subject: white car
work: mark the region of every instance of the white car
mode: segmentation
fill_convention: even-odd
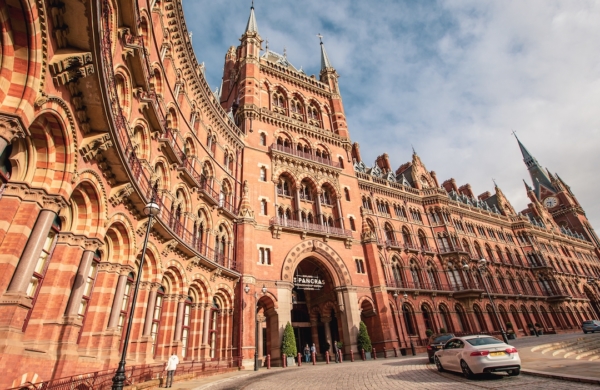
[[[466,378],[470,378],[477,374],[496,372],[506,372],[511,376],[515,376],[520,375],[521,361],[516,348],[488,335],[474,335],[472,336],[456,337],[449,340],[441,350],[435,352],[434,359],[437,369],[441,372],[445,370],[462,372]]]

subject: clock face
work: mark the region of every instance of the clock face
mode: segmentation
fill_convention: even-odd
[[[556,206],[558,204],[558,200],[556,197],[550,196],[552,197],[547,197],[544,201],[544,205],[548,208],[552,208]]]

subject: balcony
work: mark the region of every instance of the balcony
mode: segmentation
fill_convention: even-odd
[[[199,188],[202,196],[210,205],[217,206],[219,205],[219,194],[212,186],[209,182],[210,181],[203,178],[200,184]]]
[[[439,248],[439,251],[440,255],[462,254],[465,254],[471,256],[470,252],[467,250],[458,245],[456,246],[443,246]]]
[[[346,238],[352,238],[352,231],[341,228],[311,223],[291,219],[276,217],[270,219],[270,226],[284,229],[285,230],[289,230],[303,232],[308,232],[323,235],[331,235]]]
[[[424,246],[416,245],[412,243],[404,243],[394,240],[386,240],[386,245],[395,249],[406,250],[408,251],[430,253],[433,254],[437,253],[437,249],[428,246]]]
[[[172,129],[167,128],[164,133],[160,135],[159,141],[163,146],[165,153],[171,162],[181,165],[185,159],[185,155],[182,149],[178,144],[175,136]]]
[[[452,292],[452,286],[444,284],[437,283],[423,282],[408,282],[393,280],[387,280],[386,283],[387,287],[391,289],[400,290],[408,292],[416,292],[420,291],[427,292]]]
[[[292,149],[294,148],[284,146],[282,145],[272,144],[270,148],[269,147],[270,151],[275,151],[284,153],[293,156],[298,157],[315,162],[325,165],[340,169],[342,169],[339,162],[335,162],[330,159],[319,157],[313,154],[301,151]]]
[[[528,265],[529,267],[530,268],[539,270],[548,269],[552,270],[553,269],[551,265],[542,260],[539,260],[536,262],[530,260]]]
[[[182,166],[177,169],[182,173],[182,177],[187,183],[193,187],[201,187],[201,185],[205,180],[202,175],[195,170],[193,166],[193,161],[189,159],[185,159]]]

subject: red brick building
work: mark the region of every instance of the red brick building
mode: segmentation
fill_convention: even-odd
[[[185,360],[228,360],[249,368],[257,343],[260,358],[270,353],[273,364],[280,364],[282,330],[289,321],[294,326],[299,345],[315,342],[320,353],[335,340],[342,341],[344,353],[355,352],[359,322],[365,321],[376,350],[422,346],[426,331],[497,332],[500,328],[484,290],[485,282],[492,292],[504,327],[511,322],[517,335],[527,335],[529,322],[554,333],[578,329],[580,321],[599,316],[598,291],[600,243],[573,193],[561,178],[543,169],[519,141],[534,186],[525,188],[532,203],[517,213],[498,187],[476,197],[468,184],[459,187],[452,178],[441,183],[417,155],[394,171],[384,153],[371,168],[362,161],[358,144],[351,141],[336,72],[321,42],[321,73],[309,76],[263,45],[253,8],[239,44],[226,52],[222,87],[213,94],[193,53],[179,0],[80,0],[46,1],[12,0],[1,3],[0,22],[3,30],[0,93],[0,340],[0,388],[116,367],[149,218],[141,211],[154,194],[161,210],[151,229],[134,316],[128,366],[162,362],[173,352]],[[484,257],[489,264],[481,274],[476,263]],[[255,341],[255,319],[261,328]]]

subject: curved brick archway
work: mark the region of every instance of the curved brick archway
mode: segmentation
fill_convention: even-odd
[[[335,283],[335,287],[352,285],[352,281],[350,276],[350,272],[341,258],[334,249],[321,241],[317,240],[307,240],[300,243],[291,249],[284,260],[281,275],[281,280],[291,283],[293,283],[293,275],[295,270],[300,262],[308,257],[312,257],[320,260],[323,265],[331,275]]]

